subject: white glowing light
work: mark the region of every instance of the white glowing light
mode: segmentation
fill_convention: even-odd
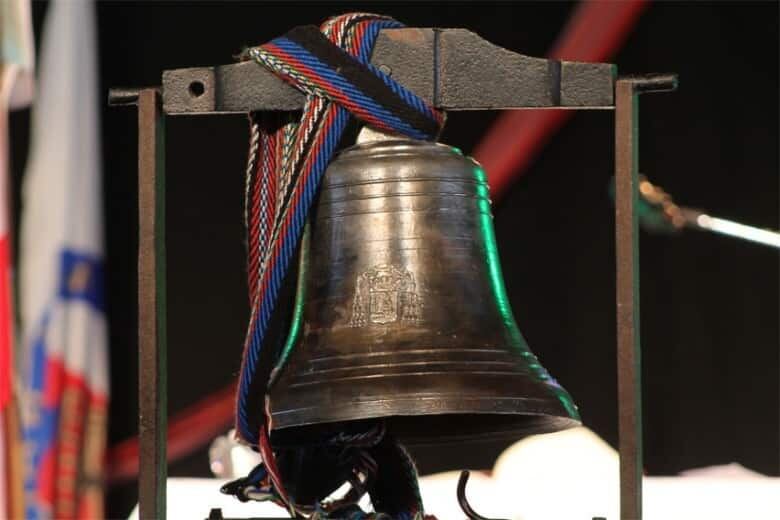
[[[719,218],[711,217],[705,214],[699,214],[696,219],[696,223],[699,227],[723,234],[771,246],[776,248],[780,248],[780,233],[775,232],[741,224],[728,220]]]

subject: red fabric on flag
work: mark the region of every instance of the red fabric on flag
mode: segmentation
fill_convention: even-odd
[[[4,410],[11,400],[13,358],[12,357],[13,343],[12,339],[13,335],[12,325],[13,321],[13,314],[11,304],[11,269],[8,230],[4,229],[0,238],[0,411]]]

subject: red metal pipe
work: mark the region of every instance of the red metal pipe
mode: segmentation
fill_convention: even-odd
[[[503,112],[475,148],[473,154],[486,170],[491,188],[491,196],[495,200],[501,197],[514,180],[522,174],[545,143],[572,116],[573,110],[519,110]],[[649,4],[648,0],[627,0],[621,1],[583,0],[576,8],[574,13],[549,53],[550,58],[578,61],[604,61],[614,55],[631,31],[644,8]]]
[[[232,425],[235,411],[235,383],[208,396],[178,413],[169,420],[167,438],[167,458],[169,462],[185,457],[210,442],[217,436],[223,434]],[[112,446],[107,453],[107,480],[112,484],[137,478],[139,469],[139,447],[138,438],[132,437]]]

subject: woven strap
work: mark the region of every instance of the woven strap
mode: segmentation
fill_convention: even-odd
[[[251,134],[245,198],[248,235],[248,279],[251,314],[245,342],[237,396],[236,426],[239,437],[260,450],[274,484],[285,500],[283,487],[279,481],[268,436],[271,426],[266,396],[268,371],[260,370],[260,354],[266,345],[281,339],[269,337],[269,324],[280,311],[277,305],[280,290],[301,237],[306,218],[324,173],[352,117],[377,129],[419,139],[435,139],[442,123],[442,114],[368,62],[380,29],[402,27],[396,20],[376,15],[357,13],[331,18],[320,27],[302,26],[266,44],[248,50],[247,55],[307,95],[300,120],[295,120],[289,115],[260,113],[250,116]]]

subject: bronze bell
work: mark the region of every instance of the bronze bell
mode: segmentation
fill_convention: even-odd
[[[341,152],[326,171],[312,218],[308,260],[303,262],[298,294],[298,314],[285,354],[286,360],[269,391],[274,431],[282,433],[298,427],[322,427],[344,421],[385,418],[389,429],[404,442],[425,444],[476,437],[505,436],[516,437],[559,430],[580,424],[577,409],[568,393],[541,366],[518,330],[505,292],[494,234],[486,176],[480,165],[450,146],[408,139],[390,138],[360,143]]]

